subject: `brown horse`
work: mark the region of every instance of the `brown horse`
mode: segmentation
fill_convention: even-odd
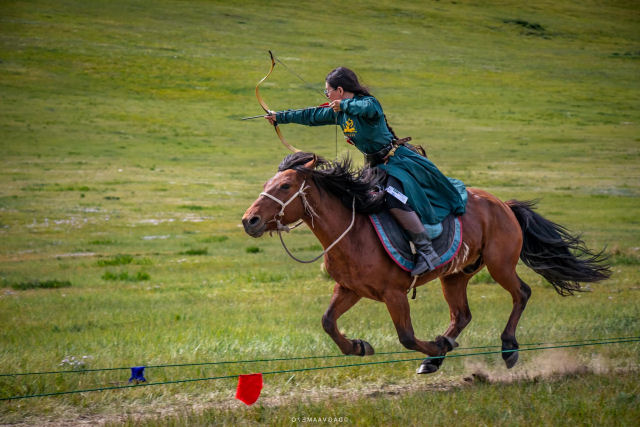
[[[312,231],[327,251],[324,256],[326,270],[336,282],[330,304],[322,318],[323,327],[344,354],[365,356],[375,353],[372,346],[364,341],[347,339],[337,328],[337,319],[364,297],[385,303],[398,333],[399,340],[405,347],[428,355],[418,369],[418,373],[436,372],[445,354],[457,346],[456,339],[472,319],[465,291],[470,278],[486,266],[493,279],[512,295],[513,307],[502,336],[502,356],[509,369],[518,361],[516,327],[532,290],[515,272],[518,259],[548,280],[560,295],[567,295],[580,290],[580,282],[595,282],[606,278],[611,274],[603,256],[589,251],[581,240],[568,233],[566,229],[545,219],[532,210],[533,203],[513,201],[505,203],[482,189],[468,188],[468,200],[465,214],[461,216],[463,235],[462,248],[449,263],[419,277],[415,287],[440,277],[444,296],[450,308],[450,323],[444,334],[433,341],[421,341],[414,336],[407,293],[412,284],[411,276],[395,264],[385,252],[366,214],[378,211],[384,207],[383,194],[373,191],[380,178],[370,172],[376,169],[353,171],[349,160],[330,163],[312,154],[299,152],[285,157],[277,172],[264,186],[264,191],[245,213],[242,220],[246,233],[258,238],[266,231],[277,231],[301,219]],[[345,230],[344,238],[335,243]]]

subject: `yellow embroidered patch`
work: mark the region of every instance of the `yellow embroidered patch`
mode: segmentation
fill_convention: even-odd
[[[348,119],[350,120],[347,120],[342,129],[344,134],[350,133],[354,134],[357,132],[354,126],[354,123],[352,119]]]

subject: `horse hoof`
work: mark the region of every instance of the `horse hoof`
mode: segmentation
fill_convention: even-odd
[[[439,368],[440,367],[429,362],[423,362],[416,371],[417,374],[428,374],[436,372]]]
[[[517,363],[519,356],[519,355],[518,351],[512,351],[514,352],[507,353],[503,353],[503,359],[506,365],[507,369],[511,369]]]
[[[376,354],[375,353],[374,348],[367,342],[366,341],[362,341],[362,345],[364,346],[364,356],[368,356]]]
[[[361,357],[365,356],[369,356],[375,354],[375,352],[373,348],[368,342],[361,340],[356,340],[357,346],[360,352],[356,355],[362,356]]]
[[[417,374],[427,374],[436,372],[440,367],[444,361],[444,357],[440,357],[434,358],[429,357],[424,360],[416,371]]]

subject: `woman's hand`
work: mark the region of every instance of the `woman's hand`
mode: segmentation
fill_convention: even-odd
[[[268,114],[264,116],[266,120],[270,122],[271,125],[275,125],[276,121],[276,113],[272,111],[269,111],[269,114]]]
[[[340,104],[341,100],[335,100],[329,103],[329,107],[333,109],[334,112],[338,112],[341,111]]]

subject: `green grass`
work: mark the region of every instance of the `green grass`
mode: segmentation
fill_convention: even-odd
[[[522,266],[518,272],[534,289],[518,330],[521,343],[639,335],[640,149],[640,37],[637,4],[629,1],[449,2],[325,2],[235,3],[221,1],[55,2],[3,1],[0,16],[0,322],[0,365],[3,373],[68,369],[70,359],[91,368],[332,354],[339,351],[320,325],[334,285],[317,264],[300,265],[287,258],[277,238],[252,239],[244,234],[239,220],[286,153],[267,123],[237,119],[262,112],[252,92],[269,67],[267,49],[314,86],[313,91],[279,64],[260,92],[272,109],[297,108],[324,102],[321,91],[326,73],[340,64],[354,68],[381,102],[394,131],[423,145],[443,172],[505,199],[539,199],[540,213],[582,235],[588,246],[611,255],[613,277],[572,298],[560,298],[541,278]],[[552,424],[564,418],[579,424],[631,424],[637,417],[638,344],[567,350],[574,363],[592,372],[563,378],[487,383],[438,392],[431,389],[471,374],[479,363],[497,375],[505,371],[499,358],[487,356],[472,362],[450,359],[435,376],[416,378],[414,362],[270,377],[258,406],[246,409],[233,401],[235,381],[206,382],[1,403],[0,420],[4,423],[78,422],[82,417],[116,423],[124,412],[134,424],[141,414],[161,408],[176,416],[149,421],[160,424],[289,424],[292,416],[327,412],[329,405],[359,424],[449,424],[455,409],[460,421],[471,424]],[[474,319],[459,339],[462,346],[496,345],[511,308],[510,296],[483,271],[468,289]],[[403,350],[384,305],[364,300],[340,319],[339,326],[347,335],[368,340],[378,352]],[[127,382],[128,371],[33,377],[0,377],[0,396],[97,387]],[[418,288],[418,299],[410,303],[417,336],[430,339],[444,331],[450,317],[438,282]],[[330,158],[350,154],[361,165],[361,156],[329,127],[310,128],[291,125],[281,129],[292,145]],[[288,362],[147,371],[149,380],[159,381],[293,368]],[[295,251],[315,253],[321,249],[309,230],[299,228],[285,238]],[[515,373],[536,375],[542,362],[555,357],[523,353]],[[395,388],[399,393],[367,395],[367,389]],[[42,283],[69,283],[73,286],[44,289]],[[332,400],[334,390],[349,396]],[[426,392],[411,388],[424,383]]]
[[[574,373],[567,376],[525,379],[505,383],[479,382],[441,387],[423,386],[408,392],[400,392],[392,388],[361,391],[361,396],[357,400],[347,395],[338,395],[328,399],[314,402],[310,399],[296,402],[290,401],[280,406],[259,405],[242,411],[225,409],[209,409],[195,416],[190,411],[180,411],[171,417],[153,418],[142,423],[132,418],[126,425],[210,425],[265,424],[283,426],[300,423],[350,425],[405,425],[407,418],[420,425],[449,425],[454,421],[463,425],[523,426],[581,424],[628,426],[635,425],[640,414],[638,407],[640,403],[638,384],[639,377],[637,373],[616,378],[590,373]]]

